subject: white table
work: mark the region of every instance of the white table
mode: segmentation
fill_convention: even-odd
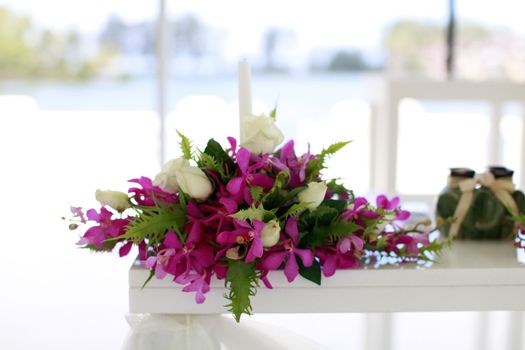
[[[261,286],[253,300],[254,313],[324,313],[442,311],[479,311],[500,310],[525,311],[525,270],[521,262],[523,253],[516,250],[510,241],[502,242],[454,242],[453,247],[428,268],[412,264],[397,266],[337,271],[331,278],[323,278],[323,286],[318,286],[299,277],[291,285],[287,282],[282,271],[271,272],[269,277],[274,287],[272,291]],[[130,313],[197,314],[217,314],[225,312],[225,305],[223,281],[213,281],[205,303],[200,305],[195,304],[193,293],[181,293],[181,287],[167,278],[163,280],[153,279],[144,289],[140,288],[150,272],[136,264],[130,269],[129,282]]]

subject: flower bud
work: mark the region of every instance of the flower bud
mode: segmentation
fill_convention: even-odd
[[[270,222],[266,223],[262,231],[261,232],[261,239],[264,247],[268,248],[273,246],[278,243],[280,236],[281,229],[279,225],[279,222],[275,220],[271,220]]]
[[[96,192],[95,196],[97,201],[99,201],[101,205],[106,205],[120,212],[121,212],[130,207],[131,205],[129,201],[128,194],[123,192],[117,191],[103,191],[99,189]]]
[[[317,208],[321,203],[324,200],[327,189],[327,185],[323,182],[310,182],[307,188],[298,194],[298,198],[301,203],[305,203],[308,209],[313,210]]]
[[[259,154],[262,153],[272,153],[279,144],[283,141],[284,137],[281,131],[277,127],[273,118],[263,115],[258,116],[247,116],[244,122],[243,135],[243,142],[242,146],[248,149],[250,152]]]
[[[175,172],[184,167],[188,167],[191,165],[187,159],[180,157],[182,158],[173,159],[165,163],[160,173],[156,175],[152,185],[158,186],[164,191],[172,194],[178,192],[179,186],[177,182]]]
[[[211,182],[203,171],[199,167],[188,166],[180,169],[175,172],[176,180],[182,191],[187,194],[192,198],[199,200],[206,200],[213,191],[213,186]]]

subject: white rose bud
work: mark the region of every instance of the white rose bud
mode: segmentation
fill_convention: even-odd
[[[176,171],[184,167],[188,167],[191,165],[187,159],[180,157],[182,158],[173,159],[165,163],[160,173],[156,175],[152,185],[159,186],[163,190],[169,193],[177,193],[179,186],[176,179]]]
[[[213,186],[212,184],[204,172],[198,167],[188,166],[180,169],[175,172],[177,182],[181,190],[189,196],[198,200],[205,200],[211,194],[213,190]]]
[[[130,207],[131,205],[129,201],[128,194],[123,192],[117,191],[103,191],[99,189],[96,192],[95,196],[97,201],[99,201],[101,205],[106,205],[120,212],[121,212]]]
[[[321,203],[324,200],[327,189],[327,185],[323,182],[310,182],[307,188],[298,194],[298,198],[301,203],[305,203],[308,209],[313,210],[317,208]]]
[[[275,220],[271,220],[270,222],[266,223],[262,231],[261,232],[261,236],[262,242],[264,247],[268,248],[273,246],[278,243],[280,237],[280,233],[281,229],[279,225],[279,222]]]
[[[275,124],[275,119],[264,115],[258,116],[247,116],[244,125],[243,132],[244,134],[242,146],[254,153],[272,153],[279,144],[283,142],[284,138],[282,133]]]

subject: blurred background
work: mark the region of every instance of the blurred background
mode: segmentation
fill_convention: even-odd
[[[271,1],[107,0],[103,2],[52,0],[0,0],[0,157],[3,200],[0,204],[2,251],[5,263],[0,269],[0,348],[11,349],[118,349],[128,329],[123,316],[127,309],[127,271],[133,258],[120,259],[113,255],[96,255],[74,248],[79,232],[70,232],[61,217],[69,215],[69,205],[93,206],[95,189],[127,190],[127,179],[155,175],[162,161],[178,156],[176,128],[202,146],[210,136],[222,141],[238,134],[237,62],[246,57],[253,67],[254,112],[267,112],[278,104],[277,123],[288,139],[293,138],[301,151],[310,145],[315,152],[335,141],[350,139],[355,141],[332,161],[329,176],[341,177],[357,193],[372,196],[380,191],[405,197],[407,208],[432,214],[434,197],[445,184],[449,166],[465,166],[480,170],[497,162],[516,170],[515,180],[523,184],[522,143],[525,90],[525,5],[515,1],[482,2],[470,0],[325,1],[321,3]],[[446,346],[461,349],[512,349],[508,331],[515,315],[501,312],[489,313],[392,314],[392,349],[440,349]],[[371,315],[258,315],[254,317],[308,335],[334,349],[365,349],[371,335],[365,331]],[[398,96],[396,123],[381,124],[375,117],[392,93],[375,82],[422,80],[430,89],[421,96]],[[485,93],[462,100],[441,99],[432,87],[452,79],[478,83]],[[511,91],[523,92],[522,99],[496,100],[486,97],[501,90],[501,83]],[[320,332],[315,326],[321,319],[336,326]]]

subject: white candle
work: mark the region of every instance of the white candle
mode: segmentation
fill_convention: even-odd
[[[246,117],[252,114],[252,108],[251,85],[251,72],[250,65],[246,59],[244,59],[239,62],[238,67],[239,108],[240,130],[240,143],[242,144],[244,140],[244,121]]]

